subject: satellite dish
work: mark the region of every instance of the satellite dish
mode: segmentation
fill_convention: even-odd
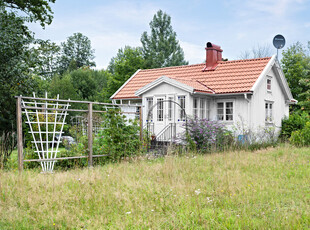
[[[285,38],[281,35],[279,34],[275,36],[273,40],[273,44],[276,49],[282,49],[285,45]]]

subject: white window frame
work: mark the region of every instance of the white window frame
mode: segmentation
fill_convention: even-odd
[[[273,101],[265,101],[265,122],[268,123],[273,123],[274,120],[273,119],[274,103]]]
[[[195,97],[193,97],[193,116],[195,119],[199,117],[199,108],[200,102],[199,98]]]
[[[233,122],[235,117],[235,107],[234,109],[235,105],[235,101],[233,100],[220,100],[216,102],[216,113],[217,119],[218,121],[229,122]],[[219,119],[218,109],[218,105],[219,103],[223,103],[223,119]],[[227,103],[232,103],[232,114],[227,114]],[[227,115],[231,115],[232,117],[232,119],[227,119]]]
[[[199,107],[199,115],[200,119],[204,119],[206,116],[206,108],[205,110],[206,104],[206,99],[204,98],[200,98]]]
[[[267,92],[272,92],[272,77],[268,76],[267,75],[266,82],[266,88]]]
[[[157,102],[156,100],[157,106],[157,121],[159,122],[163,122],[164,120],[164,98],[157,98]]]
[[[174,103],[171,101],[174,101],[174,97],[172,96],[168,96],[168,101],[169,99],[168,104],[168,121],[172,121],[172,119],[174,115],[173,113],[174,109]]]
[[[153,97],[147,97],[146,100],[147,104],[146,102],[147,106],[147,111],[146,109],[147,113],[148,113],[150,108],[154,105],[154,101]],[[153,108],[151,112],[150,111],[150,116],[149,118],[152,123],[153,117]],[[147,117],[149,115],[147,114],[146,114]],[[148,117],[147,118],[148,120]]]
[[[178,98],[178,103],[181,105],[177,107],[179,107],[179,121],[181,121],[185,120],[185,118],[186,114],[184,112],[186,108],[186,96],[184,95],[179,95]],[[182,107],[184,110],[184,111],[181,109]],[[184,100],[183,102],[182,104],[182,100]]]

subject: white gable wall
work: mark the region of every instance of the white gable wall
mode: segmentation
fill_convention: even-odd
[[[279,84],[279,81],[275,73],[274,68],[271,68],[269,72],[265,75],[263,81],[260,82],[253,95],[251,102],[251,123],[250,127],[256,129],[260,127],[271,126],[275,126],[278,132],[281,126],[281,122],[284,117],[289,115],[289,105],[285,103],[286,99],[282,90]],[[266,113],[265,102],[272,103],[272,112],[273,122],[266,122],[265,119]],[[271,79],[271,91],[267,91],[267,79]]]

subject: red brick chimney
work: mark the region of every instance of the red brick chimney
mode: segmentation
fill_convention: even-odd
[[[219,61],[222,61],[222,51],[223,51],[220,46],[210,43],[212,42],[207,42],[206,46],[208,46],[204,49],[206,49],[206,65],[203,71],[208,71],[215,70],[217,66]]]

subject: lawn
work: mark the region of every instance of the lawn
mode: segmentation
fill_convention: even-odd
[[[203,155],[169,156],[154,160],[140,159],[88,169],[76,169],[63,172],[58,170],[53,174],[42,174],[39,170],[25,170],[21,175],[16,171],[0,171],[0,229],[184,229],[310,229],[310,148],[296,148],[286,145],[255,152],[232,152]]]

